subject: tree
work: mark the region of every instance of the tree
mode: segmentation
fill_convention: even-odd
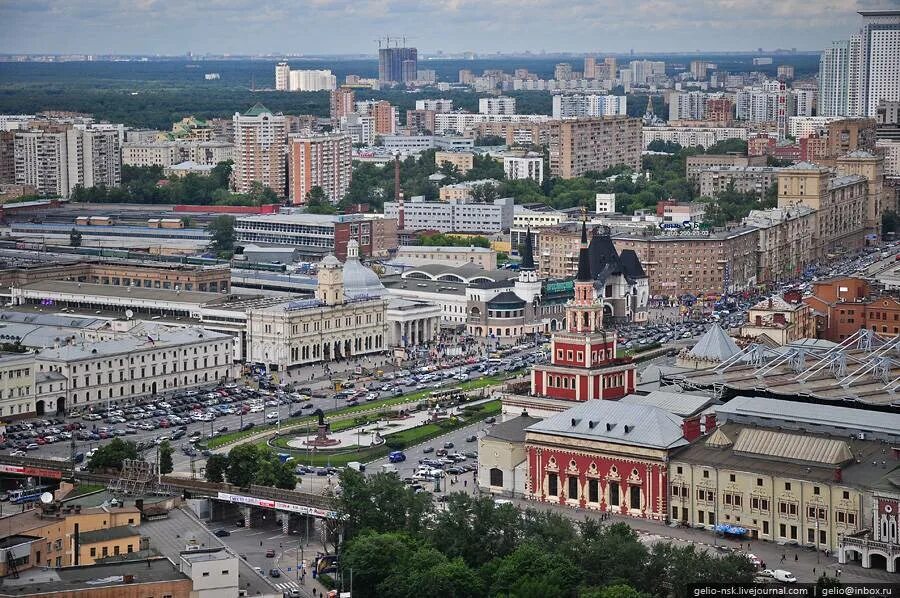
[[[479,147],[490,146],[497,146],[506,144],[505,138],[495,135],[486,135],[480,136],[475,138],[474,145]]]
[[[650,595],[639,591],[627,584],[617,584],[601,588],[592,588],[584,590],[579,594],[579,598],[649,598]]]
[[[236,239],[234,229],[235,217],[228,215],[220,215],[212,219],[207,226],[206,230],[210,233],[211,237],[209,248],[218,253],[232,251]]]
[[[337,210],[320,186],[315,186],[310,189],[305,198],[305,205],[307,213],[316,214],[336,214]]]
[[[391,576],[410,561],[410,557],[420,544],[407,534],[399,532],[380,533],[376,532],[367,532],[350,541],[343,550],[342,559],[342,568],[353,570],[354,580],[354,593],[360,598],[376,597],[380,595],[377,590],[378,584]]]
[[[80,247],[82,243],[82,233],[77,229],[73,227],[70,231],[70,246],[75,247]]]
[[[98,448],[88,463],[88,467],[91,471],[95,471],[107,468],[121,470],[123,465],[123,461],[127,459],[138,459],[138,454],[135,443],[118,438],[114,438],[111,442]]]
[[[228,457],[222,454],[214,453],[207,460],[205,470],[205,477],[206,481],[220,483],[224,481],[224,476],[228,466]]]
[[[257,460],[258,464],[257,469],[252,479],[252,483],[256,485],[275,487],[283,489],[294,489],[296,486],[296,475],[293,469],[289,463],[282,463],[278,456],[268,450],[258,451]]]
[[[231,449],[228,455],[228,465],[226,473],[226,478],[228,482],[240,487],[248,487],[253,480],[257,472],[260,458],[259,451],[255,445],[251,444],[242,444]]]
[[[347,467],[340,475],[341,494],[336,498],[336,508],[344,517],[344,537],[349,539],[368,530],[383,532],[405,531],[411,533],[419,533],[423,528],[423,518],[431,509],[431,497],[426,494],[415,494],[405,486],[396,475],[381,473],[371,476],[365,476]]]
[[[471,189],[471,195],[474,202],[490,203],[499,197],[499,194],[497,186],[491,183],[484,183],[482,184],[474,185]]]
[[[187,216],[183,216],[180,220],[181,220],[181,223],[184,228],[189,228],[193,225],[193,221],[191,217]]]
[[[173,472],[173,449],[169,441],[167,440],[159,444],[159,469],[161,474],[167,474]]]

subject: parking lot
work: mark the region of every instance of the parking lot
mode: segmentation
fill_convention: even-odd
[[[194,443],[212,438],[219,434],[269,423],[279,423],[295,417],[312,415],[318,408],[325,412],[422,390],[443,388],[469,380],[515,370],[545,359],[544,353],[529,346],[509,352],[507,358],[473,363],[461,358],[447,367],[421,366],[414,371],[401,370],[384,374],[381,380],[358,384],[348,381],[345,389],[337,393],[323,389],[321,385],[280,385],[268,382],[265,376],[257,376],[253,388],[234,383],[188,391],[155,401],[148,400],[118,407],[99,404],[90,413],[23,420],[9,424],[0,442],[0,450],[8,450],[10,454],[63,459],[74,457],[84,467],[91,451],[117,437],[135,442],[143,455],[153,462],[159,443],[168,438],[175,449],[173,456],[174,471],[194,471],[198,475],[209,452],[196,449]]]

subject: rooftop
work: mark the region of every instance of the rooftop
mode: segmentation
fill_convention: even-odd
[[[836,470],[840,472],[840,485],[862,488],[884,487],[897,467],[896,461],[882,464],[884,446],[881,442],[832,437],[800,431],[784,433],[767,426],[727,423],[719,426],[714,433],[678,451],[671,457],[671,461],[713,466],[726,470],[764,473],[792,479],[823,483],[834,482]],[[851,455],[851,459],[845,462],[834,463]],[[775,447],[766,444],[775,441]]]
[[[146,559],[70,567],[60,569],[36,568],[23,571],[18,579],[10,577],[0,578],[0,596],[41,596],[49,592],[93,590],[104,587],[113,587],[124,584],[126,576],[132,579],[131,584],[140,584],[183,581],[187,583],[187,589],[191,587],[190,579],[178,570],[172,561],[164,557],[153,559]]]
[[[57,361],[74,361],[116,355],[127,354],[146,349],[187,345],[212,340],[232,341],[230,335],[204,329],[175,327],[167,328],[159,327],[152,334],[141,334],[85,344],[71,345],[45,349],[41,353],[42,360]]]
[[[509,420],[496,424],[489,428],[485,436],[488,439],[493,439],[515,443],[520,443],[525,441],[526,435],[526,428],[541,421],[539,418],[532,417],[523,412],[523,414]]]
[[[655,390],[646,395],[631,394],[620,399],[620,403],[651,406],[666,410],[680,417],[690,417],[698,414],[715,402],[712,398],[706,395],[681,392],[670,392],[659,390]]]
[[[494,253],[493,249],[476,246],[400,246],[397,250],[398,255],[407,252],[421,252],[444,253]]]
[[[226,296],[220,293],[151,288],[132,286],[128,287],[122,286],[74,282],[76,281],[55,281],[45,280],[24,285],[20,288],[26,290],[84,296],[94,296],[128,298],[133,298],[153,301],[204,304],[223,300]]]
[[[115,527],[107,528],[84,532],[79,533],[79,541],[82,545],[128,538],[141,535],[139,530],[131,525],[124,525]]]
[[[688,444],[683,435],[682,420],[671,412],[654,406],[638,405],[614,401],[604,401],[589,401],[543,420],[529,427],[526,431],[532,440],[534,434],[548,434],[627,445],[663,449],[669,449]]]
[[[740,350],[734,341],[721,327],[718,323],[713,323],[709,329],[703,334],[688,354],[690,357],[715,361],[720,362],[730,358],[740,352]]]

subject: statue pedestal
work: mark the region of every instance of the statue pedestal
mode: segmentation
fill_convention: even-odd
[[[340,440],[328,437],[329,429],[329,423],[318,424],[316,437],[310,440],[304,441],[303,445],[318,447],[328,447],[340,444]]]

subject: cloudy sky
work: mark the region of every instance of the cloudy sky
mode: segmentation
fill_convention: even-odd
[[[739,50],[786,48],[821,50],[831,39],[843,39],[859,24],[857,9],[897,7],[897,0],[272,0],[0,0],[0,23],[4,24],[0,53],[140,53],[144,54],[223,53],[286,53],[325,54],[373,52],[378,36],[405,34],[423,52],[563,51],[584,52]]]

